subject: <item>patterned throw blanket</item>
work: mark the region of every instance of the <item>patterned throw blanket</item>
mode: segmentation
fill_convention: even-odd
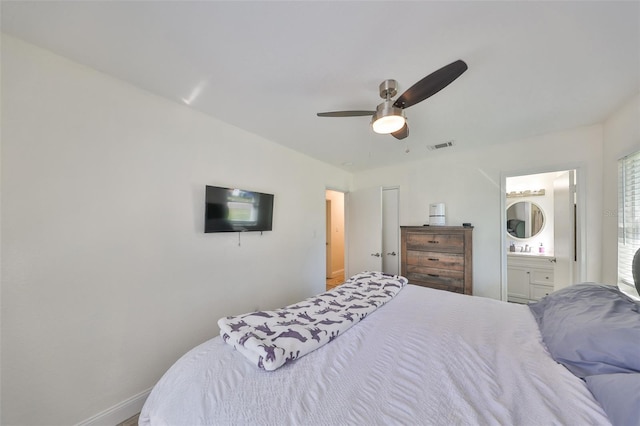
[[[218,321],[222,338],[261,369],[272,371],[289,362],[307,354],[329,342],[393,298],[407,283],[407,279],[400,276],[387,275],[379,272],[363,272],[352,277],[343,284],[332,290],[310,298],[296,304],[273,311],[259,311],[242,315],[223,318]]]

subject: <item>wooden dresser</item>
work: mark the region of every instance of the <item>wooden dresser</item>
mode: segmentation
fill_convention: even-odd
[[[423,286],[471,295],[472,291],[472,227],[442,226],[401,226],[401,274],[407,278],[410,284]]]

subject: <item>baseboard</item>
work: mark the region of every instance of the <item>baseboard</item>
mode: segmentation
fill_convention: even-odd
[[[125,400],[99,413],[88,419],[77,424],[76,426],[114,426],[130,418],[140,412],[145,402],[151,391],[151,388],[146,390]]]

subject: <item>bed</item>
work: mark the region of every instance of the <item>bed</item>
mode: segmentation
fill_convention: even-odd
[[[139,425],[286,425],[401,424],[452,425],[610,425],[612,416],[595,397],[588,384],[589,368],[596,364],[603,376],[634,378],[623,385],[622,392],[632,392],[630,404],[639,401],[633,392],[640,383],[640,356],[632,351],[613,361],[610,353],[578,373],[554,359],[540,331],[552,334],[559,329],[555,318],[563,301],[551,298],[536,311],[527,306],[410,285],[401,277],[395,277],[401,285],[399,290],[348,329],[308,353],[293,357],[269,372],[259,361],[236,350],[225,333],[194,348],[175,363],[154,387],[142,410]],[[623,337],[635,339],[635,350],[640,344],[640,322],[634,323],[640,316],[629,319],[630,334]],[[627,407],[621,422],[616,418],[614,424],[637,425],[637,409]],[[354,276],[345,285],[359,281],[390,280],[387,275],[366,273]],[[579,328],[584,319],[572,320],[561,317],[570,327]],[[606,395],[614,395],[606,383],[598,385]],[[633,309],[633,301],[628,299],[622,310]],[[571,339],[570,332],[555,338],[561,341]],[[567,292],[565,299],[574,300],[580,296]],[[233,326],[243,316],[227,318]],[[572,358],[561,350],[553,356]],[[306,306],[315,299],[311,298],[297,305]],[[618,405],[609,409],[621,411],[617,398],[613,398]],[[584,284],[589,289],[603,286]]]

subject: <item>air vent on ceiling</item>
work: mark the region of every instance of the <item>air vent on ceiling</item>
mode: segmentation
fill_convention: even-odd
[[[452,146],[454,145],[454,141],[450,141],[446,142],[429,146],[428,147],[429,150],[433,150],[451,147]]]

